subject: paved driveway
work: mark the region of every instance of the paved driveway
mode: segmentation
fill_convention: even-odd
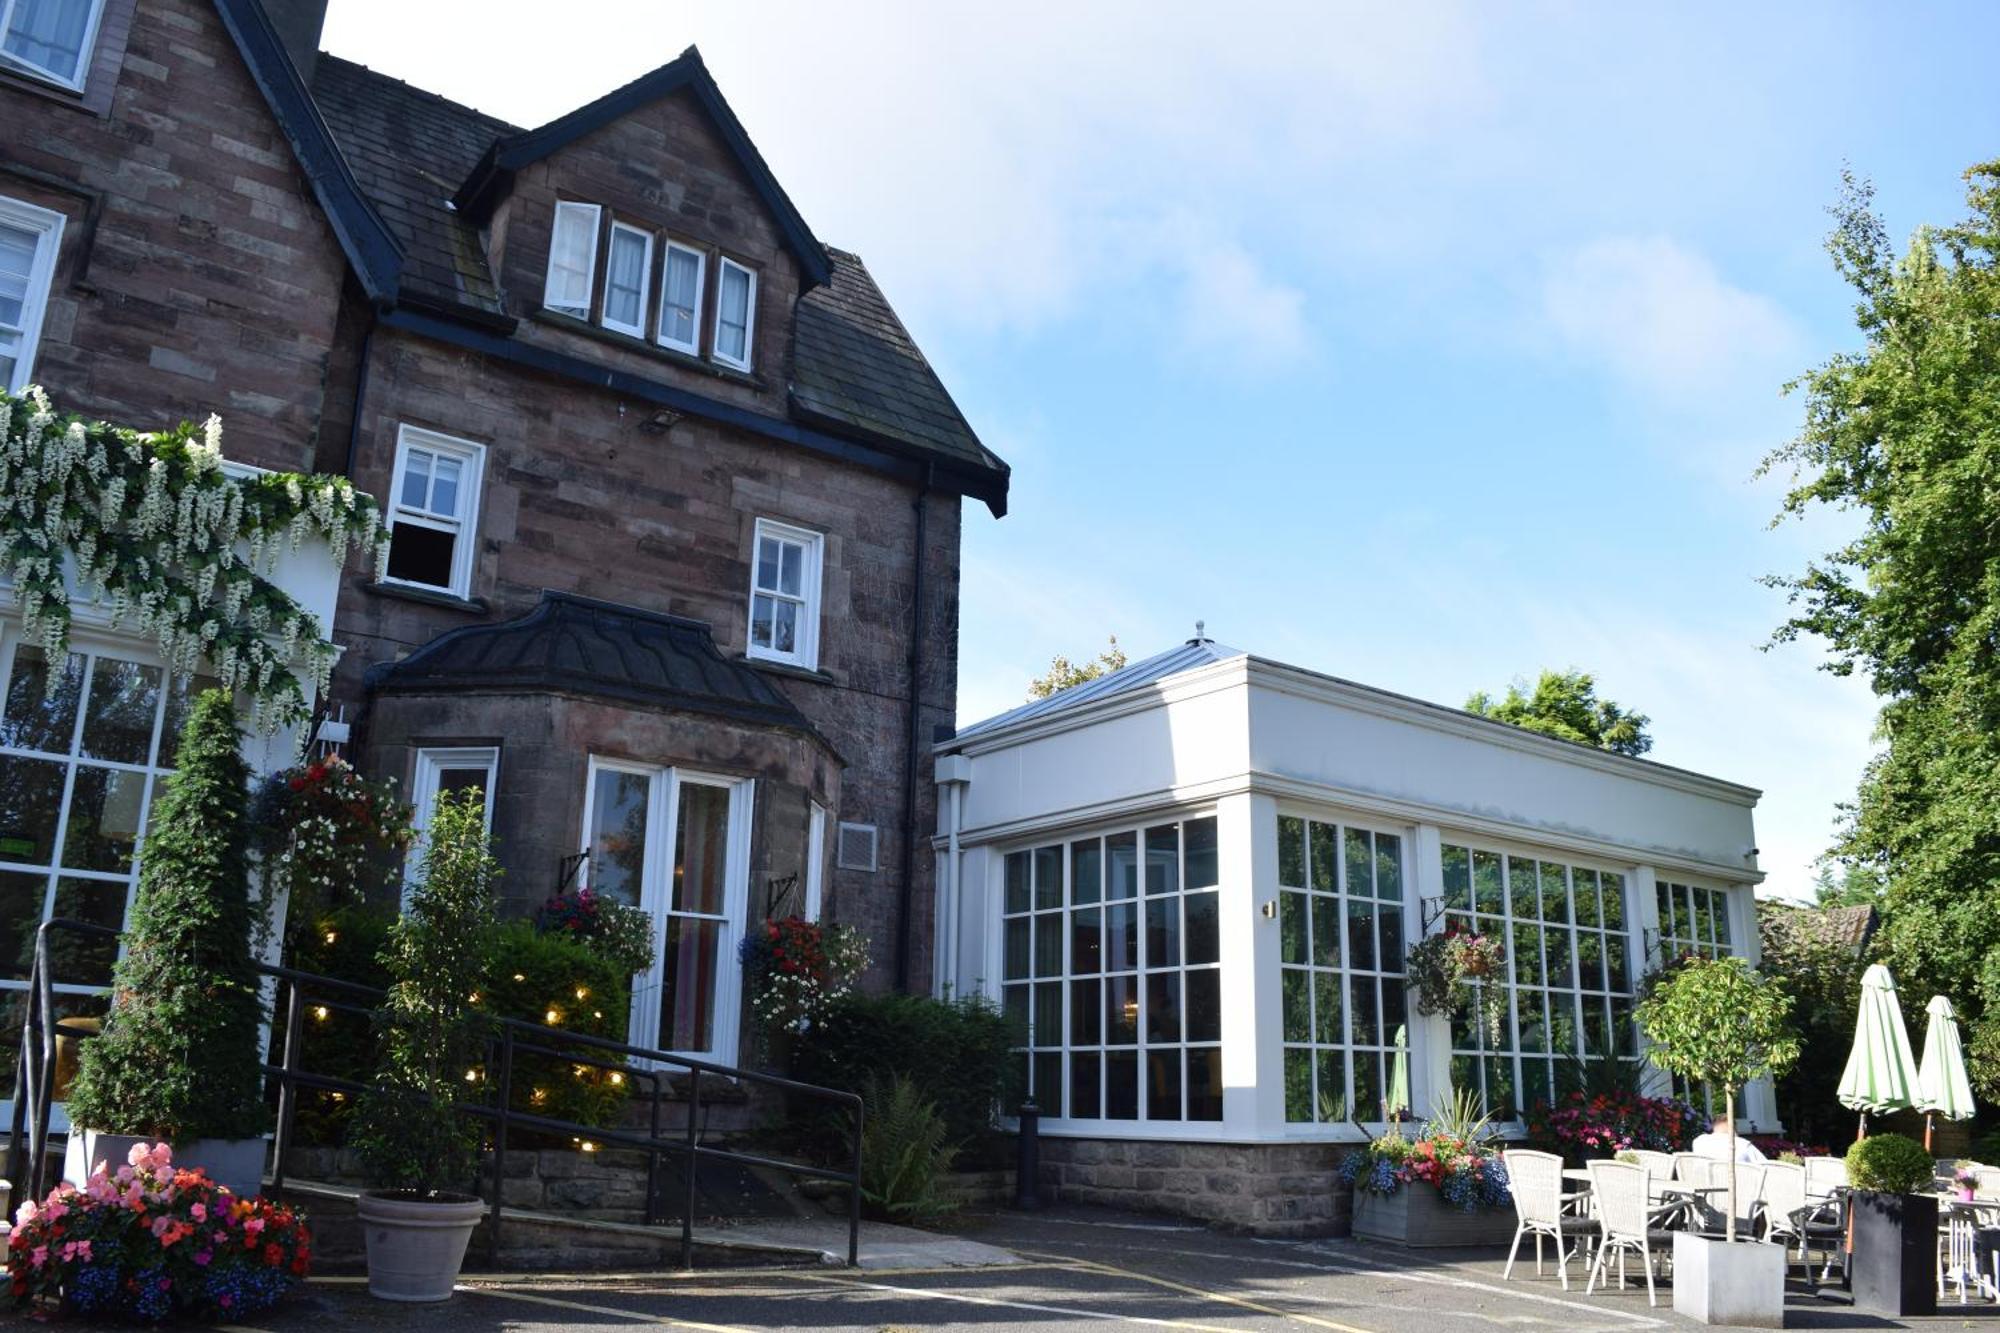
[[[1261,1241],[1098,1210],[1056,1209],[1042,1215],[970,1219],[961,1229],[978,1239],[1013,1250],[1024,1262],[1006,1267],[851,1271],[835,1268],[548,1278],[474,1279],[445,1307],[397,1307],[370,1300],[357,1281],[315,1281],[308,1298],[256,1327],[278,1333],[315,1333],[320,1326],[447,1333],[538,1333],[542,1330],[629,1330],[638,1326],[718,1330],[1100,1330],[1111,1327],[1230,1331],[1331,1329],[1349,1333],[1466,1333],[1495,1326],[1605,1333],[1688,1326],[1666,1304],[1649,1310],[1643,1288],[1583,1296],[1581,1274],[1566,1294],[1553,1276],[1501,1283],[1499,1262],[1489,1258],[1408,1252],[1341,1241]],[[1792,1328],[1887,1328],[1895,1325],[1856,1316],[1830,1296],[1817,1301],[1798,1290],[1787,1323]],[[2000,1329],[1995,1306],[1953,1307],[1910,1326]]]

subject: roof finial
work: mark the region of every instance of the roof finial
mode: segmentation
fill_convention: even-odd
[[[1197,619],[1195,627],[1195,636],[1190,642],[1194,644],[1205,643],[1209,641],[1205,632],[1205,620]]]

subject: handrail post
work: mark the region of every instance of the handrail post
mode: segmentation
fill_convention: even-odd
[[[500,1056],[501,1072],[499,1098],[496,1105],[496,1124],[494,1140],[492,1197],[488,1243],[489,1260],[498,1267],[509,1119],[511,1112],[511,1093],[513,1069],[514,1029],[503,1024],[500,1042]]]
[[[29,1145],[26,1138],[33,1075],[33,1041],[40,963],[39,948],[32,960],[22,1038],[17,1055],[6,1178],[10,1183],[7,1216],[13,1217],[21,1202]]]
[[[661,1135],[661,1089],[662,1077],[658,1070],[651,1070],[647,1075],[651,1090],[651,1102],[646,1199],[644,1218],[646,1225],[656,1225],[661,1219],[659,1192],[659,1142]]]
[[[696,1198],[697,1166],[697,1124],[700,1108],[700,1082],[702,1070],[697,1067],[691,1069],[686,1117],[683,1214],[681,1230],[681,1260],[683,1269],[692,1268],[693,1220]]]
[[[297,1095],[291,1076],[296,1072],[299,1047],[302,1043],[302,1008],[297,980],[285,981],[285,1016],[281,1051],[277,1115],[273,1141],[272,1194],[282,1199],[286,1172],[286,1158],[289,1151],[297,1108]]]
[[[863,1126],[866,1104],[858,1102],[852,1107],[853,1127],[850,1162],[849,1203],[849,1237],[847,1267],[858,1267],[858,1244],[862,1196],[861,1185]]]
[[[29,1198],[39,1200],[45,1193],[47,1144],[50,1131],[54,1082],[55,1043],[53,1005],[53,988],[47,951],[47,923],[43,923],[36,936],[36,969],[39,974],[37,1001],[41,1019],[39,1032],[40,1060],[34,1079],[36,1095],[33,1154],[29,1176]],[[78,1133],[78,1127],[71,1126],[70,1135]]]

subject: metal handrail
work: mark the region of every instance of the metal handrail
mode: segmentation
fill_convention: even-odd
[[[580,1137],[645,1151],[648,1163],[645,1221],[655,1224],[660,1160],[670,1152],[683,1158],[685,1191],[681,1211],[681,1262],[691,1266],[697,1165],[702,1161],[725,1161],[848,1185],[848,1266],[858,1266],[863,1100],[854,1093],[614,1040],[502,1017],[488,1038],[486,1066],[501,1070],[494,1104],[459,1103],[457,1112],[492,1125],[493,1160],[488,1236],[489,1254],[498,1252],[509,1129],[516,1128]],[[701,1143],[701,1084],[704,1076],[754,1084],[830,1103],[851,1113],[849,1166],[842,1172]],[[55,1048],[53,975],[48,955],[50,931],[65,931],[91,938],[118,939],[119,932],[99,924],[53,917],[38,928],[29,983],[29,1004],[18,1057],[8,1153],[9,1211],[23,1197],[39,1199],[44,1191],[53,1100]],[[307,999],[342,1012],[372,1013],[385,992],[363,984],[258,961],[257,972],[283,989],[283,1038],[277,1063],[261,1062],[262,1073],[277,1084],[278,1106],[273,1138],[272,1193],[283,1192],[300,1088],[362,1094],[370,1085],[299,1068]],[[510,1104],[516,1054],[548,1056],[621,1073],[651,1085],[651,1122],[648,1131],[601,1128],[513,1109]],[[684,1133],[678,1138],[663,1136],[659,1113],[670,1075],[683,1070],[688,1076]],[[646,1062],[639,1068],[620,1062],[627,1058]]]

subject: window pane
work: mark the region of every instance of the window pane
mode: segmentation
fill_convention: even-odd
[[[1544,862],[1540,864],[1540,914],[1543,920],[1560,923],[1569,921],[1568,892],[1564,866]]]
[[[1177,966],[1180,962],[1180,905],[1177,899],[1168,898],[1146,902],[1147,921],[1145,965],[1149,970]]]
[[[1602,890],[1601,899],[1603,924],[1610,929],[1622,929],[1624,922],[1624,881],[1621,875],[1606,873],[1601,876]]]
[[[1570,949],[1570,935],[1567,929],[1559,927],[1550,927],[1545,932],[1546,983],[1553,988],[1573,988],[1576,984]]]
[[[1369,834],[1365,831],[1350,829],[1345,831],[1344,844],[1346,867],[1346,885],[1348,893],[1355,896],[1372,896],[1372,851]]]
[[[0,745],[65,754],[71,751],[74,727],[84,678],[85,656],[68,652],[59,671],[52,673],[48,659],[41,648],[23,642],[17,646],[5,704],[4,719],[0,719]]]
[[[610,242],[603,316],[606,323],[633,327],[642,325],[648,242],[645,236],[614,226]]]
[[[1112,900],[1136,897],[1138,878],[1136,835],[1128,832],[1112,835],[1106,839],[1107,871],[1106,898]]]
[[[1029,975],[1030,963],[1031,919],[1026,917],[1007,919],[1004,930],[1003,959],[1004,977],[1010,980],[1024,978]]]
[[[1181,1052],[1175,1049],[1147,1053],[1147,1120],[1177,1120],[1181,1118]]]
[[[797,604],[786,601],[775,601],[772,605],[773,617],[772,624],[771,645],[776,652],[790,655],[797,652],[797,631],[798,609]]]
[[[1117,1120],[1132,1120],[1137,1118],[1138,1093],[1137,1088],[1137,1056],[1130,1052],[1110,1052],[1105,1057],[1105,1118]]]
[[[792,596],[801,596],[803,585],[803,564],[805,551],[801,543],[785,542],[781,546],[778,590]]]
[[[1314,895],[1312,899],[1313,931],[1313,947],[1312,960],[1315,965],[1323,967],[1339,967],[1341,960],[1341,940],[1343,935],[1340,900],[1336,897]]]
[[[1033,856],[1034,900],[1038,911],[1060,907],[1063,900],[1063,849],[1061,844],[1034,849]]]
[[[1219,948],[1218,895],[1215,891],[1187,895],[1184,899],[1185,913],[1185,962],[1191,966],[1219,962]]]
[[[1096,903],[1101,898],[1101,846],[1095,839],[1073,844],[1071,854],[1071,901],[1078,905]]]
[[[405,507],[416,509],[427,509],[433,456],[427,449],[410,448],[405,451],[405,458],[402,488],[397,501]]]
[[[21,0],[12,13],[4,40],[6,52],[67,82],[76,82],[81,68],[84,42],[92,7],[92,0]]]
[[[1009,914],[1021,913],[1030,910],[1030,862],[1029,853],[1022,851],[1010,853],[1006,856],[1004,874],[1004,911]]]
[[[748,361],[747,331],[750,279],[746,271],[726,266],[721,271],[716,342],[716,351],[728,359],[739,362]]]
[[[1282,886],[1306,888],[1304,821],[1295,817],[1283,816],[1278,819],[1279,882]]]
[[[1103,1015],[1101,984],[1097,979],[1071,981],[1070,1011],[1070,1040],[1073,1045],[1094,1046],[1101,1044],[1103,1032]]]
[[[662,336],[670,341],[691,346],[695,340],[700,259],[689,251],[670,247],[667,253],[665,282],[666,290],[662,321]]]
[[[1048,913],[1034,916],[1034,974],[1038,977],[1059,976],[1063,970],[1063,921],[1060,913]]]
[[[1384,972],[1400,974],[1404,968],[1403,925],[1400,905],[1386,904],[1379,909],[1378,924],[1380,935],[1380,946],[1378,956],[1378,968]]]
[[[125,881],[112,882],[64,876],[59,880],[51,916],[79,920],[121,932],[124,927],[129,885]],[[113,939],[87,938],[75,932],[51,932],[50,947],[53,980],[60,983],[99,986],[108,985],[119,942]]]
[[[451,588],[456,542],[456,534],[408,522],[395,524],[391,531],[388,576],[393,579],[447,589]]]
[[[1212,969],[1190,971],[1185,974],[1186,1040],[1198,1042],[1220,1040],[1220,971]]]
[[[1473,855],[1473,886],[1476,911],[1482,914],[1499,915],[1502,911],[1502,884],[1499,857],[1491,852],[1475,851]]]
[[[1376,967],[1374,919],[1376,907],[1372,901],[1350,899],[1347,903],[1348,941],[1348,967],[1363,970],[1372,970]]]
[[[1354,1113],[1357,1119],[1375,1121],[1383,1119],[1382,1094],[1379,1054],[1371,1051],[1354,1052],[1352,1059],[1354,1094]]]
[[[1605,989],[1603,970],[1603,937],[1598,931],[1580,930],[1577,934],[1576,946],[1577,958],[1577,984],[1581,989],[1597,991]]]
[[[1516,920],[1533,920],[1539,918],[1538,882],[1535,863],[1529,859],[1509,856],[1507,860],[1507,882],[1511,911]]]
[[[1596,872],[1579,868],[1572,868],[1572,876],[1575,919],[1578,926],[1597,926],[1600,921]]]
[[[1220,1049],[1211,1047],[1192,1049],[1187,1052],[1187,1118],[1191,1121],[1220,1121],[1223,1117],[1223,1087]]]
[[[1345,1052],[1337,1051],[1320,1051],[1317,1058],[1318,1082],[1316,1100],[1317,1119],[1324,1123],[1343,1123],[1348,1117],[1347,1074],[1348,1059]]]
[[[65,772],[64,764],[53,761],[0,756],[0,859],[42,866],[53,862],[55,834]]]
[[[1543,980],[1541,957],[1541,929],[1532,925],[1518,925],[1513,928],[1511,949],[1514,978],[1519,984],[1540,985]]]
[[[1310,886],[1317,891],[1337,894],[1340,886],[1338,853],[1339,830],[1337,825],[1314,822],[1310,824]]]
[[[718,971],[718,950],[721,922],[670,915],[667,923],[664,984],[660,1028],[663,1047],[679,1051],[708,1051],[714,1046],[714,1004]]]
[[[591,297],[590,289],[597,233],[598,211],[595,207],[570,204],[557,204],[551,241],[551,260],[545,302],[549,307],[580,316],[588,315]]]
[[[0,978],[24,982],[28,977],[32,966],[36,931],[42,921],[47,882],[46,874],[17,871],[0,871]]]
[[[1377,983],[1373,977],[1355,976],[1349,979],[1348,996],[1349,1037],[1354,1045],[1381,1045],[1381,1036],[1378,1028]]]
[[[1446,908],[1466,912],[1471,907],[1471,889],[1469,855],[1466,848],[1447,846],[1442,849],[1443,878],[1445,903]]]
[[[1138,978],[1127,975],[1107,978],[1104,985],[1105,1003],[1105,1041],[1107,1045],[1131,1045],[1137,1042],[1139,1008],[1138,997]]]
[[[1307,895],[1301,892],[1287,892],[1280,893],[1280,939],[1281,963],[1303,963],[1307,961]]]
[[[776,590],[778,586],[782,543],[775,538],[765,537],[759,539],[756,575],[756,586],[761,589]]]
[[[1147,976],[1145,1021],[1147,1045],[1176,1043],[1182,1040],[1180,973],[1154,973]]]
[[[1339,974],[1331,972],[1316,972],[1312,974],[1314,1015],[1313,1039],[1321,1044],[1336,1045],[1343,1043],[1342,1014],[1342,982]]]
[[[431,486],[429,509],[440,516],[458,517],[459,493],[463,470],[463,463],[461,459],[441,455],[436,458]]]
[[[1174,824],[1146,829],[1144,845],[1146,864],[1146,892],[1150,895],[1174,894],[1179,888],[1179,831]]]
[[[122,873],[130,871],[137,851],[146,785],[144,774],[82,765],[76,768],[64,841],[63,863],[67,868]]]
[[[686,782],[680,788],[676,847],[674,907],[677,911],[719,916],[724,911],[724,890],[727,858],[730,793],[726,788]]]
[[[1063,1116],[1063,1101],[1062,1056],[1059,1051],[1034,1055],[1033,1093],[1041,1113],[1053,1118]]]
[[[1381,984],[1381,1027],[1386,1043],[1393,1043],[1397,1028],[1407,1023],[1407,990],[1400,980],[1386,977]]]
[[[602,769],[596,774],[591,804],[589,838],[589,886],[595,894],[629,905],[638,906],[643,876],[648,817],[647,800],[651,782],[646,775]]]
[[[1071,1080],[1068,1113],[1070,1118],[1093,1119],[1101,1115],[1102,1058],[1094,1052],[1081,1052],[1070,1055]]]
[[[1188,821],[1183,827],[1185,842],[1185,867],[1186,887],[1193,889],[1210,887],[1219,884],[1217,833],[1217,822],[1213,817]]]
[[[1314,1118],[1313,1053],[1310,1049],[1287,1048],[1284,1053],[1284,1077],[1287,1121],[1294,1123],[1310,1123]]]
[[[1106,942],[1109,951],[1105,968],[1111,971],[1135,970],[1139,965],[1138,940],[1138,906],[1134,902],[1112,904],[1106,907]]]
[[[1377,896],[1386,901],[1402,901],[1401,876],[1401,839],[1394,835],[1376,833],[1374,837],[1375,851],[1375,868]]]
[[[1102,910],[1097,908],[1075,910],[1071,914],[1071,960],[1070,969],[1074,974],[1087,975],[1098,973],[1102,966]]]
[[[1058,1047],[1062,1044],[1064,1031],[1063,998],[1063,982],[1039,982],[1033,988],[1032,1027],[1030,1045],[1037,1047]]]
[[[1716,942],[1725,946],[1731,945],[1731,932],[1729,919],[1728,898],[1726,893],[1718,891],[1713,896],[1712,904]]]
[[[1288,1042],[1309,1042],[1312,1038],[1311,973],[1302,969],[1288,968],[1282,970],[1281,977],[1283,1039]]]
[[[100,655],[92,670],[82,738],[82,751],[87,756],[125,763],[143,764],[151,751],[162,673],[159,668]]]

